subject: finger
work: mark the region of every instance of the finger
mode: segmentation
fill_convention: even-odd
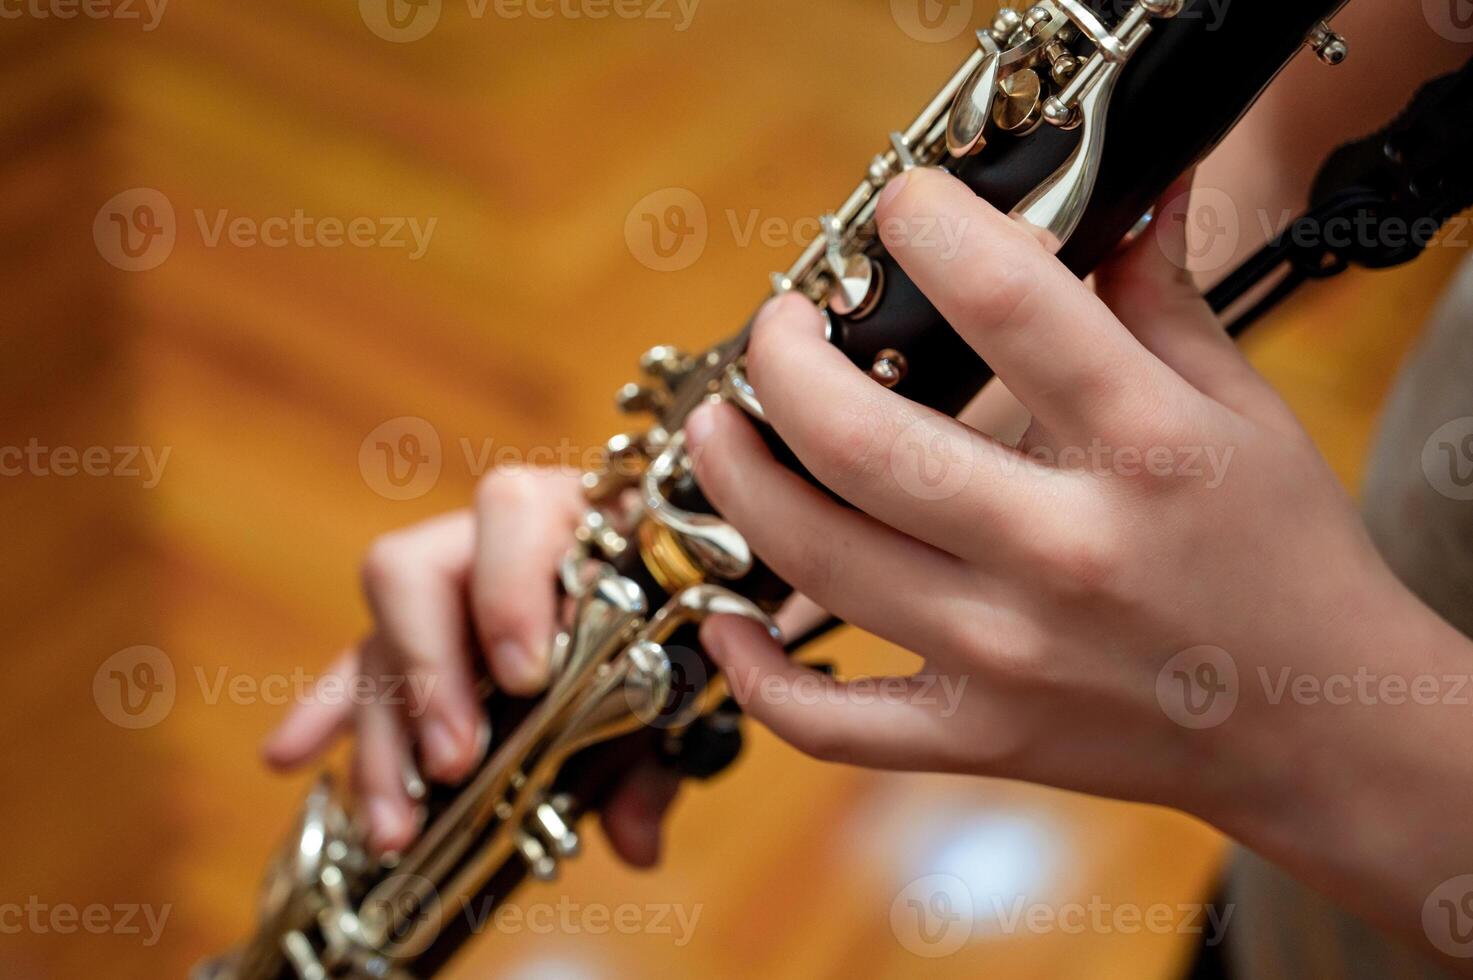
[[[892,677],[843,682],[791,661],[760,625],[739,617],[722,616],[706,621],[701,632],[702,643],[720,667],[743,710],[800,751],[823,760],[883,769],[928,770],[944,767],[947,737],[940,714],[926,706],[913,678]]]
[[[578,519],[579,498],[577,479],[566,474],[548,471],[499,471],[482,482],[477,499],[477,540],[471,588],[475,625],[496,683],[513,695],[530,696],[547,684],[551,641],[556,627],[556,573]]]
[[[358,649],[345,651],[316,684],[311,699],[296,704],[262,746],[262,754],[267,764],[278,770],[294,769],[319,758],[333,743],[349,722],[353,704],[341,694],[348,689],[348,682],[358,671]]]
[[[1271,390],[1228,336],[1197,287],[1189,269],[1186,228],[1189,217],[1193,172],[1180,178],[1161,200],[1152,229],[1097,271],[1098,295],[1131,333],[1156,356],[1201,392],[1240,412],[1250,407]]]
[[[1138,422],[1160,408],[1160,402],[1182,383],[1119,325],[1095,296],[1026,230],[993,208],[957,179],[939,170],[921,167],[890,181],[882,195],[878,210],[880,235],[900,265],[946,318],[1048,430],[1074,441],[1099,435],[1109,439],[1129,436]]]
[[[755,552],[789,584],[846,621],[914,649],[948,649],[949,617],[937,614],[936,607],[975,588],[976,574],[954,558],[833,500],[776,461],[750,425],[728,404],[707,404],[691,414],[684,431],[692,444],[696,476],[701,488],[720,514],[741,532]]]
[[[677,771],[654,760],[647,760],[635,767],[624,779],[601,814],[601,824],[616,853],[630,865],[640,868],[653,867],[659,862],[662,838],[662,822],[665,814],[677,795],[681,780]]]
[[[1100,518],[1092,512],[1097,502],[1078,474],[1051,468],[874,383],[824,338],[822,318],[806,299],[791,294],[769,304],[757,317],[747,356],[749,376],[769,422],[814,476],[849,502],[888,525],[938,548],[979,563],[996,561],[1011,547],[1054,546],[1042,538],[1070,525],[1087,526]]]
[[[412,771],[407,734],[402,716],[396,708],[375,697],[358,706],[355,714],[356,738],[353,771],[354,786],[360,803],[360,816],[366,822],[369,847],[378,854],[404,850],[416,834],[415,806],[405,785],[405,773]],[[373,671],[385,655],[375,648],[378,639],[370,638],[365,645],[365,664]]]
[[[794,592],[783,604],[773,618],[782,636],[790,639],[799,636],[829,619],[830,615],[827,611],[800,592]]]
[[[463,510],[378,539],[370,550],[363,567],[364,589],[376,620],[378,640],[385,653],[385,666],[391,676],[368,678],[372,682],[404,693],[404,712],[415,731],[426,773],[440,782],[453,783],[463,778],[478,761],[490,738],[481,707],[476,701],[464,592],[473,554],[475,531],[472,515]]]

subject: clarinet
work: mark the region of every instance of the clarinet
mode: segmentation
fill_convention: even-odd
[[[789,466],[802,468],[769,429],[743,368],[749,323],[741,332],[696,356],[662,345],[641,357],[642,380],[620,389],[620,407],[651,419],[644,428],[613,437],[583,481],[588,507],[558,575],[569,611],[552,645],[552,681],[540,698],[516,700],[488,690],[483,695],[499,740],[476,771],[459,786],[426,786],[412,773],[406,776],[425,812],[425,831],[403,855],[370,855],[345,796],[326,774],[316,783],[264,883],[257,932],[240,946],[195,968],[195,980],[318,980],[329,977],[418,979],[433,976],[472,936],[464,908],[493,911],[528,876],[549,881],[579,850],[578,820],[598,807],[627,768],[653,754],[700,776],[720,770],[737,752],[735,720],[716,671],[699,650],[698,627],[711,614],[748,616],[778,635],[770,617],[791,591],[705,502],[691,475],[682,429],[687,414],[708,398],[726,400],[749,414]],[[993,205],[1029,226],[1071,271],[1083,278],[1123,242],[1144,230],[1160,195],[1224,136],[1302,45],[1331,65],[1344,59],[1348,48],[1327,24],[1345,0],[1239,0],[1226,6],[1194,0],[1043,0],[1025,12],[1005,8],[977,37],[977,47],[908,128],[894,133],[847,201],[821,219],[822,231],[787,272],[772,275],[773,293],[801,292],[824,312],[830,340],[878,384],[944,413],[958,414],[993,373],[946,323],[879,243],[874,225],[877,196],[890,178],[913,167],[944,167]]]

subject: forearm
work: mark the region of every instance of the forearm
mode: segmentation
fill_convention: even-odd
[[[1349,39],[1351,57],[1332,69],[1305,52],[1286,68],[1239,124],[1199,168],[1196,187],[1220,191],[1237,206],[1240,234],[1234,256],[1215,268],[1198,270],[1201,285],[1213,285],[1306,207],[1310,185],[1322,162],[1338,146],[1378,130],[1400,111],[1424,82],[1456,69],[1473,54],[1473,48],[1441,36],[1429,24],[1423,4],[1404,0],[1351,0],[1334,21],[1335,28]],[[1221,255],[1220,248],[1194,250],[1194,254]]]
[[[1241,726],[1224,725],[1224,738],[1238,738],[1230,765],[1252,774],[1256,784],[1208,819],[1349,910],[1473,976],[1473,943],[1459,944],[1449,928],[1473,890],[1473,880],[1452,881],[1473,872],[1473,837],[1465,826],[1473,806],[1473,758],[1464,748],[1473,742],[1473,644],[1399,586],[1361,610],[1336,633],[1335,647],[1305,661],[1323,667],[1275,670],[1261,666],[1242,678],[1242,718],[1254,732],[1245,738]]]

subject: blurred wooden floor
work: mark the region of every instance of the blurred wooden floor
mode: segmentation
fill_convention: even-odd
[[[171,454],[156,488],[133,476],[0,479],[5,545],[0,602],[11,640],[3,663],[0,904],[145,904],[169,914],[161,939],[27,929],[0,932],[0,975],[17,978],[174,976],[249,928],[256,879],[306,784],[269,777],[256,763],[256,745],[283,710],[258,698],[209,698],[219,677],[259,680],[317,667],[365,626],[355,589],[357,557],[374,535],[463,504],[476,478],[461,445],[594,447],[618,425],[609,398],[644,347],[669,340],[694,347],[730,331],[794,252],[790,243],[740,240],[751,214],[787,225],[838,201],[892,126],[906,121],[966,50],[966,39],[930,44],[906,36],[885,3],[705,0],[685,32],[666,21],[476,17],[450,2],[428,38],[403,45],[376,38],[351,2],[179,0],[148,33],[137,22],[9,20],[0,29],[4,181],[0,185],[3,446],[144,446]],[[528,893],[528,903],[677,903],[701,916],[687,945],[667,935],[499,934],[476,944],[455,977],[847,977],[1167,978],[1182,966],[1191,936],[979,934],[952,956],[921,960],[890,926],[891,904],[912,879],[945,872],[1030,901],[1150,905],[1200,900],[1208,892],[1221,846],[1212,833],[1178,815],[1013,785],[821,767],[753,731],[750,750],[732,774],[686,794],[673,817],[666,868],[644,876],[617,867],[596,843],[559,884]],[[1297,302],[1254,348],[1352,484],[1377,402],[1454,255],[1437,253],[1412,271],[1352,280]],[[427,254],[412,261],[403,249],[212,246],[194,214],[262,217],[436,218]],[[113,653],[138,644],[161,648],[176,670],[177,702],[160,724],[131,732],[111,723],[93,698],[93,675]],[[698,262],[673,273],[648,268],[625,242],[626,216],[643,197],[670,186],[695,191],[709,214],[709,240]],[[443,471],[432,491],[406,502],[376,494],[359,468],[359,444],[384,420],[425,418],[442,439]],[[104,201],[137,186],[162,192],[176,214],[174,251],[152,272],[123,272],[104,261],[92,227]],[[878,669],[901,655],[858,635],[832,643],[847,669]]]

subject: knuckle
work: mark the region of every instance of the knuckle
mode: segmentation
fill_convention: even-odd
[[[827,421],[816,433],[812,444],[815,468],[822,471],[821,475],[839,485],[834,488],[842,492],[844,488],[872,480],[889,469],[889,454],[880,450],[880,427],[865,408],[857,408]]]
[[[1124,568],[1118,549],[1112,545],[1106,535],[1092,534],[1076,535],[1066,541],[1053,546],[1045,560],[1053,591],[1068,599],[1092,599],[1110,595],[1116,592],[1120,575]]]
[[[754,323],[746,354],[748,379],[760,395],[765,385],[775,377],[773,369],[791,348],[787,340],[795,323],[818,317],[817,311],[807,299],[796,293],[788,293],[776,299]]]
[[[531,629],[531,617],[527,611],[526,604],[515,590],[503,587],[491,588],[474,589],[473,604],[476,624],[483,636],[523,636]]]
[[[979,328],[996,331],[1019,327],[1027,322],[1029,311],[1037,301],[1041,288],[1040,278],[1029,257],[1020,257],[1016,260],[1002,261],[988,266],[986,276],[959,277],[957,304],[966,320]]]

